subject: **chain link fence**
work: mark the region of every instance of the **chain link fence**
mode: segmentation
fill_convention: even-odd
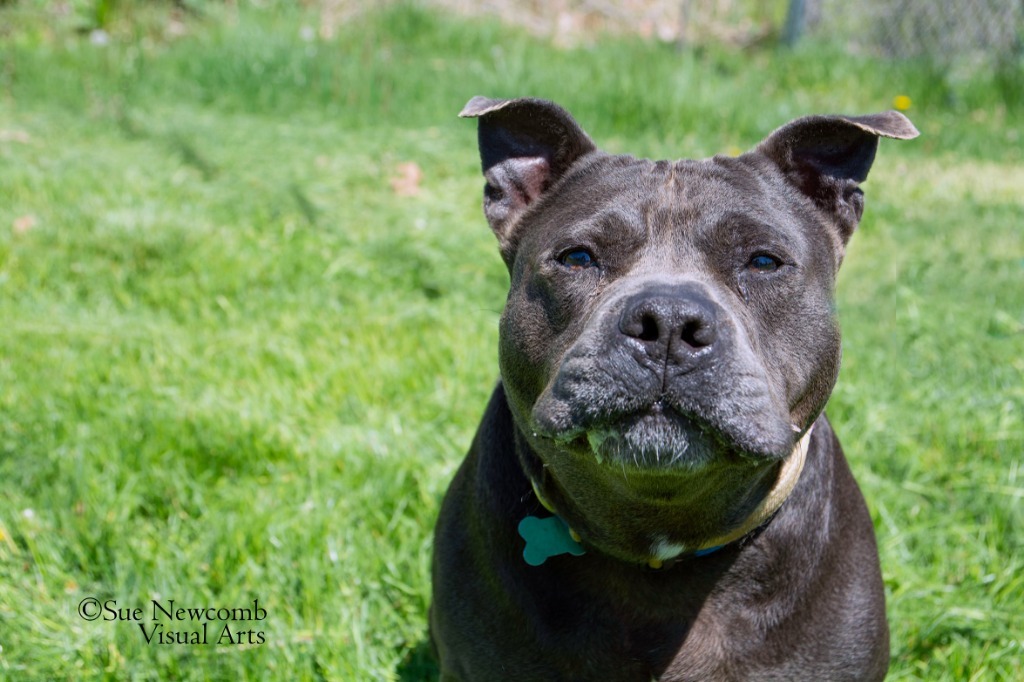
[[[1024,25],[1024,3],[1019,0],[864,0],[854,3],[847,0],[818,0],[807,3],[805,20],[808,34],[814,37],[842,41],[852,50],[894,58],[927,58],[940,63],[955,61],[1002,61],[1019,58],[1022,53],[1022,29]]]
[[[528,0],[513,3],[506,0],[424,0],[426,4],[469,14],[494,16],[564,43],[578,43],[597,33],[628,33],[688,45],[715,43],[741,47],[773,41],[823,40],[838,41],[852,51],[894,58],[929,58],[941,63],[960,59],[992,61],[1021,58],[1024,23],[1024,0],[747,0]]]

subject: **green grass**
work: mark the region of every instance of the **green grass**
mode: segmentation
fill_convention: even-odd
[[[809,112],[881,110],[906,93],[923,136],[913,143],[883,143],[867,189],[867,214],[844,265],[839,303],[845,338],[844,371],[829,410],[875,517],[889,599],[894,680],[1017,680],[1024,676],[1024,469],[1024,171],[1021,73],[1010,69],[955,89],[927,66],[856,59],[809,44],[794,52],[693,52],[623,40],[562,51],[492,23],[470,23],[403,7],[357,19],[332,42],[302,40],[299,29],[316,17],[283,10],[214,11],[187,20],[188,36],[167,41],[154,28],[160,12],[111,27],[112,44],[102,47],[43,16],[36,1],[0,9],[0,679],[430,679],[425,647],[431,532],[441,495],[467,446],[496,375],[496,326],[508,279],[481,214],[474,125],[454,116],[471,94],[557,98],[606,149],[658,156],[702,156],[749,146],[787,119]],[[129,608],[172,599],[180,606],[247,606],[256,598],[267,613],[258,647],[147,645],[136,622],[83,621],[75,609],[92,596]],[[424,170],[418,196],[396,196],[388,182],[406,160]]]

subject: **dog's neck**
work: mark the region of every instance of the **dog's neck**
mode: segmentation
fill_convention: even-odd
[[[662,553],[650,555],[646,564],[655,569],[662,568],[667,562],[685,555],[702,556],[714,552],[747,536],[767,522],[779,509],[788,498],[797,484],[805,464],[813,428],[813,424],[797,442],[790,453],[781,463],[772,486],[760,501],[741,523],[728,532],[705,541],[696,547],[678,551],[668,548]],[[556,506],[546,499],[541,490],[541,486],[533,476],[529,476],[536,498],[543,507],[560,519],[563,518]],[[573,543],[582,544],[582,539],[573,528],[563,521],[564,531],[568,536],[561,541],[567,547]]]

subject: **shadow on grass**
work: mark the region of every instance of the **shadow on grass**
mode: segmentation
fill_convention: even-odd
[[[437,662],[432,651],[429,638],[425,636],[406,655],[396,670],[400,682],[436,682],[439,678],[440,673]]]

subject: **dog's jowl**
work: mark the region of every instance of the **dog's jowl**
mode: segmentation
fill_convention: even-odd
[[[484,211],[510,273],[511,287],[500,324],[500,377],[468,455],[447,492],[438,521],[433,564],[432,638],[444,679],[483,682],[503,680],[880,680],[888,668],[889,642],[879,561],[869,513],[823,411],[838,374],[840,342],[833,301],[837,271],[865,206],[862,189],[881,137],[910,139],[918,132],[899,112],[859,116],[812,116],[789,122],[741,157],[655,162],[600,152],[567,111],[538,99],[498,100],[476,97],[461,112],[477,120],[484,177]]]

